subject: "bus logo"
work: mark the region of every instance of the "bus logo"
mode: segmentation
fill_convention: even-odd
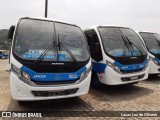
[[[47,76],[45,75],[34,75],[33,78],[45,78]]]
[[[124,66],[120,69],[128,69],[128,66]]]
[[[130,59],[137,59],[137,57],[130,57]]]
[[[64,65],[64,63],[52,63],[52,65]]]
[[[56,80],[60,80],[61,78],[61,77],[58,73],[55,77]]]
[[[74,79],[72,78],[77,78],[77,74],[71,74],[70,73],[69,78]]]

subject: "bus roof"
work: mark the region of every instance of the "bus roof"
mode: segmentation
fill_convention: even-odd
[[[157,33],[152,32],[148,31],[140,31],[137,33],[146,33],[157,34]]]
[[[36,17],[22,17],[18,20],[25,19],[33,19],[37,20],[35,19],[40,20],[53,21],[67,24],[75,26],[78,26],[75,24],[73,24],[59,20],[54,19],[50,18],[46,18]]]
[[[113,27],[124,28],[128,28],[130,27],[126,27],[117,25],[93,25],[95,26],[91,26],[85,29],[97,29],[99,27]]]

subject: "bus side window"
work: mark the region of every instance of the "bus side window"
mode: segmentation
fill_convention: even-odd
[[[98,37],[95,31],[96,30],[88,30],[90,31],[86,31],[85,34],[86,35],[89,47],[91,56],[96,62],[97,60],[97,62],[102,60],[103,58],[102,57],[102,53],[101,48]]]

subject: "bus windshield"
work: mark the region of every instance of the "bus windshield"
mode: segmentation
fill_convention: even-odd
[[[130,57],[146,55],[147,53],[141,40],[136,33],[132,30],[128,28],[110,27],[99,27],[99,30],[103,45],[105,52],[109,55],[115,57]]]
[[[160,54],[160,35],[152,33],[142,32],[140,32],[140,34],[144,40],[144,41],[149,52],[151,52],[153,54]]]
[[[47,49],[47,52],[43,57],[42,61],[73,61],[73,60],[70,54],[68,53],[71,53],[77,61],[85,61],[89,58],[89,54],[87,44],[84,36],[80,28],[79,27],[67,24],[50,21],[41,20],[37,19],[21,19],[17,27],[17,30],[15,35],[14,40],[13,52],[19,57],[23,59],[32,60],[37,60]],[[67,49],[67,50],[71,52],[67,53],[64,49],[60,49],[55,46],[58,46],[58,42],[57,36],[59,36],[59,39]]]

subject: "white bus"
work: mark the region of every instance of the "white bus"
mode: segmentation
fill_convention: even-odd
[[[147,52],[140,38],[132,29],[124,27],[112,26],[95,26],[88,28],[84,31],[88,41],[92,62],[93,73],[91,83],[96,86],[102,85],[100,84],[102,83],[108,85],[113,85],[130,84],[128,83],[133,84],[146,79],[148,78],[149,66],[149,60]]]
[[[148,51],[149,56],[150,60],[150,69],[149,73],[155,75],[156,75],[160,74],[160,35],[156,33],[146,32],[139,32],[139,34],[142,38],[145,45]]]
[[[20,19],[15,27],[11,25],[8,35],[8,39],[12,39],[12,45],[10,55],[10,68],[11,66],[10,75],[10,82],[11,92],[12,98],[19,101],[19,103],[25,103],[20,101],[41,100],[64,98],[80,96],[88,93],[90,84],[91,76],[91,60],[88,47],[87,41],[83,32],[78,26],[71,24],[50,19],[34,18],[25,17]]]

